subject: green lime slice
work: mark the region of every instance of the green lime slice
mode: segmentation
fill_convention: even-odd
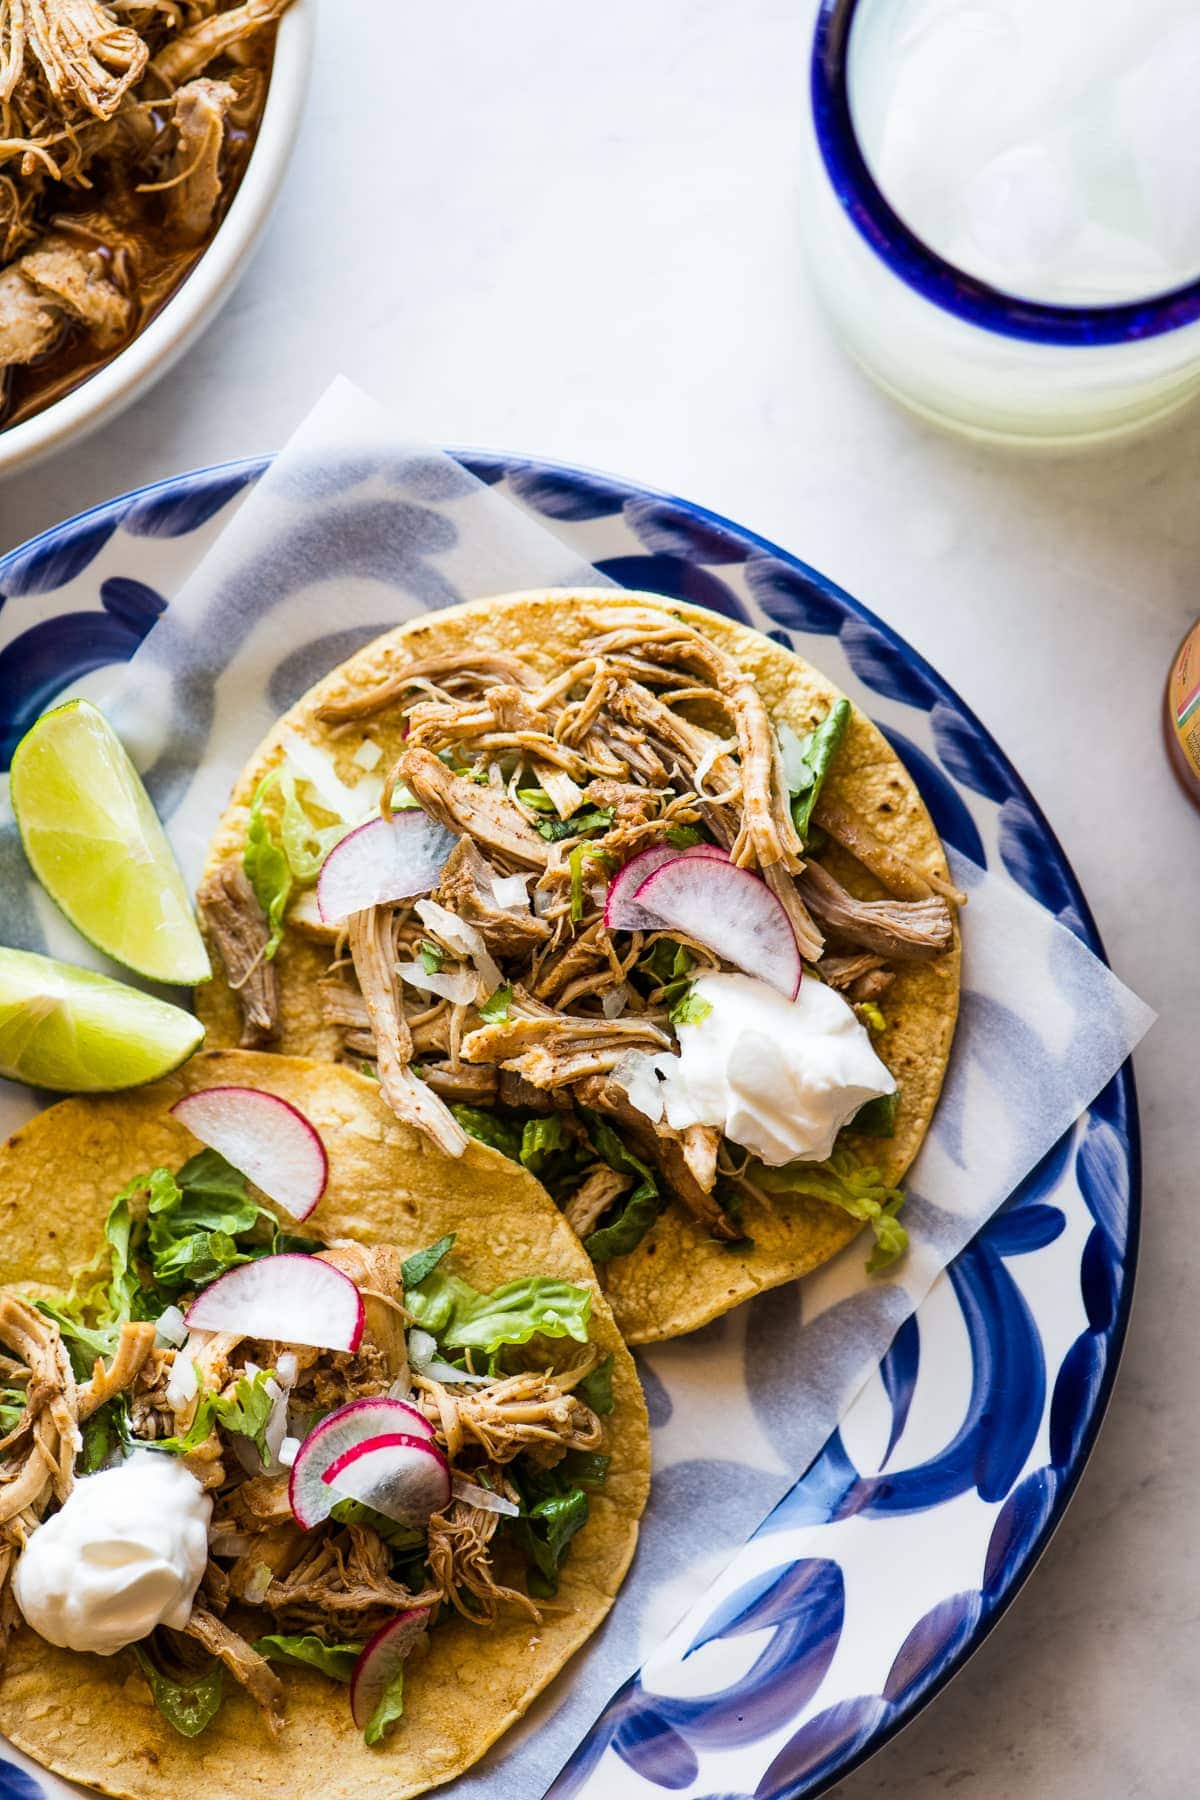
[[[66,1092],[107,1092],[142,1085],[170,1073],[190,1057],[204,1040],[204,1028],[191,1013],[101,975],[25,951],[0,948],[0,1075],[37,1087]]]
[[[39,881],[77,929],[102,951],[136,973],[159,982],[190,986],[211,979],[211,967],[185,884],[141,779],[112,728],[92,704],[78,699],[42,715],[17,746],[11,765],[12,802],[27,857]]]

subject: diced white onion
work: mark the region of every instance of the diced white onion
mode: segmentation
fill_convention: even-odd
[[[789,794],[803,791],[811,784],[812,774],[804,755],[801,740],[791,726],[784,722],[777,727],[777,733],[784,781]]]
[[[616,1064],[612,1073],[613,1080],[625,1090],[631,1104],[653,1122],[657,1123],[662,1116],[664,1103],[654,1059],[644,1052],[631,1051]]]
[[[474,969],[459,968],[428,972],[420,961],[396,964],[396,972],[406,983],[422,992],[434,994],[458,1004],[470,1004],[480,998],[480,977]]]
[[[519,1516],[520,1507],[504,1496],[471,1482],[458,1474],[452,1478],[452,1490],[455,1497],[480,1510],[511,1516]]]
[[[544,917],[549,913],[555,904],[555,898],[551,890],[538,887],[534,889],[532,904],[534,914],[538,917]]]
[[[490,1385],[492,1378],[484,1375],[471,1375],[438,1358],[436,1339],[430,1334],[414,1326],[409,1332],[408,1343],[409,1359],[413,1369],[420,1375],[445,1384]],[[408,1399],[407,1384],[397,1383],[391,1391],[394,1398]]]
[[[278,1458],[281,1467],[290,1469],[294,1465],[302,1440],[296,1436],[289,1435],[284,1437],[279,1447]]]
[[[693,786],[697,794],[704,794],[704,782],[707,775],[719,757],[737,748],[737,739],[716,740],[705,752],[696,768],[693,780]]]
[[[190,1338],[177,1350],[164,1394],[168,1404],[174,1411],[179,1411],[197,1395],[199,1383],[194,1364],[190,1354]]]
[[[431,934],[450,949],[470,958],[490,994],[503,984],[503,975],[488,950],[480,932],[432,899],[416,899],[414,909]]]
[[[209,1541],[209,1548],[211,1553],[221,1557],[237,1558],[244,1554],[251,1546],[254,1540],[251,1534],[233,1531],[213,1533]]]
[[[494,898],[498,907],[507,910],[526,910],[529,904],[527,886],[531,878],[530,874],[503,876],[497,874],[492,876],[491,883]]]
[[[256,1566],[245,1585],[243,1592],[246,1603],[250,1605],[260,1605],[265,1598],[274,1578],[274,1573],[270,1566],[264,1563]]]
[[[186,1342],[188,1335],[188,1329],[182,1311],[176,1306],[172,1305],[165,1310],[156,1322],[156,1339],[173,1348],[178,1348]]]
[[[339,777],[332,758],[324,751],[295,732],[287,729],[282,739],[288,762],[296,778],[307,783],[324,809],[349,824],[361,822],[378,810],[382,794],[382,780],[362,779],[351,788]]]
[[[372,739],[365,738],[353,755],[351,760],[359,767],[365,771],[370,772],[376,769],[383,756],[382,747]]]
[[[601,998],[603,1016],[608,1020],[616,1020],[625,1011],[628,1001],[628,986],[623,983],[604,992]]]
[[[299,1370],[298,1359],[293,1351],[284,1351],[276,1361],[276,1376],[281,1386],[290,1389],[297,1381]]]

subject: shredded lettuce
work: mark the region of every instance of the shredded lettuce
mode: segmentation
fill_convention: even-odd
[[[132,1648],[145,1676],[157,1707],[173,1728],[186,1737],[196,1737],[206,1728],[219,1710],[223,1696],[223,1667],[218,1660],[206,1673],[185,1681],[176,1680],[166,1675],[157,1665],[144,1645],[136,1642]]]
[[[295,1635],[269,1634],[255,1641],[252,1647],[260,1656],[272,1661],[287,1661],[312,1667],[329,1677],[343,1683],[349,1683],[357,1660],[364,1646],[362,1642],[350,1642],[328,1646],[313,1634]]]
[[[505,1346],[523,1345],[536,1336],[569,1337],[581,1343],[587,1343],[591,1298],[589,1289],[546,1277],[526,1277],[482,1294],[463,1279],[439,1267],[421,1283],[405,1290],[405,1305],[417,1325],[431,1333],[444,1350],[476,1350],[490,1357]]]
[[[268,942],[263,954],[267,961],[274,957],[282,940],[284,913],[294,885],[292,870],[282,844],[275,838],[265,811],[265,803],[270,790],[279,782],[280,772],[277,768],[267,775],[259,785],[252,799],[243,858],[243,869],[270,928]]]
[[[873,1274],[893,1264],[907,1250],[908,1236],[896,1216],[904,1202],[903,1190],[885,1184],[878,1168],[860,1166],[850,1152],[837,1149],[824,1165],[795,1162],[775,1169],[753,1163],[746,1173],[754,1185],[773,1193],[798,1193],[839,1207],[854,1218],[870,1224],[875,1238],[875,1247],[866,1267]]]
[[[574,1392],[596,1413],[603,1416],[611,1413],[614,1407],[613,1388],[613,1376],[614,1358],[611,1353],[576,1386]]]
[[[402,1660],[397,1665],[373,1714],[364,1730],[364,1742],[372,1748],[382,1742],[403,1714],[403,1682],[405,1665]]]
[[[684,1024],[698,1024],[711,1015],[713,1009],[712,1004],[696,994],[694,984],[688,984],[681,995],[670,1008],[669,1015],[670,1021],[677,1026]]]
[[[695,846],[704,840],[704,834],[698,827],[689,825],[679,825],[668,830],[665,835],[666,842],[674,848],[681,850]]]
[[[691,975],[694,959],[687,947],[670,938],[663,937],[657,939],[638,961],[637,967],[651,978],[656,988],[661,988],[661,998],[674,1015],[674,1008],[687,999],[691,990]]]
[[[881,1033],[886,1029],[887,1023],[886,1017],[881,1008],[873,1002],[866,1001],[857,1003],[855,1010],[868,1026],[869,1030],[875,1033]]]
[[[371,1528],[390,1548],[400,1551],[424,1551],[426,1546],[426,1534],[424,1530],[414,1530],[393,1520],[362,1502],[349,1498],[336,1502],[329,1516],[337,1523]]]
[[[501,1022],[507,1020],[512,997],[512,986],[504,983],[494,991],[478,1008],[480,1019],[486,1023]]]
[[[319,826],[313,822],[298,796],[296,778],[286,765],[279,774],[284,801],[280,825],[282,847],[293,879],[301,885],[310,885],[315,882],[329,853],[354,826],[341,819],[327,826]]]
[[[819,726],[802,738],[798,737],[786,723],[779,725],[778,732],[786,781],[792,797],[792,818],[801,842],[809,842],[812,813],[828,770],[844,739],[851,713],[849,700],[840,699]]]
[[[551,1158],[570,1147],[573,1139],[563,1113],[555,1112],[547,1115],[534,1115],[526,1120],[521,1130],[516,1158],[535,1175],[539,1175]]]
[[[2,1389],[0,1393],[0,1436],[5,1436],[16,1428],[24,1412],[26,1404],[26,1397],[24,1391],[13,1389]]]
[[[605,851],[588,842],[583,842],[576,845],[568,854],[568,865],[570,873],[570,916],[573,922],[578,922],[582,919],[584,910],[584,894],[585,864],[590,861],[600,862],[607,868],[612,867],[612,860]]]
[[[594,832],[607,831],[612,825],[614,816],[612,808],[586,806],[578,810],[567,821],[555,816],[540,817],[534,824],[534,829],[548,841],[556,842]],[[533,790],[517,790],[523,798]],[[535,807],[539,812],[545,809]],[[532,807],[533,801],[527,801]]]
[[[631,1252],[654,1223],[665,1205],[656,1176],[650,1168],[628,1149],[614,1129],[599,1114],[587,1109],[581,1109],[597,1154],[614,1170],[635,1177],[634,1187],[617,1202],[617,1209],[606,1224],[601,1225],[584,1239],[584,1246],[594,1263],[603,1262]]]
[[[542,1469],[524,1463],[516,1470],[509,1470],[521,1494],[522,1512],[518,1518],[505,1520],[506,1533],[527,1556],[527,1587],[534,1598],[551,1598],[557,1593],[560,1565],[574,1536],[587,1523],[591,1504],[577,1472],[567,1467],[570,1457],[552,1469]],[[591,1471],[594,1477],[587,1485],[598,1485],[607,1471],[607,1458],[597,1459],[605,1468]]]
[[[895,1135],[895,1125],[900,1099],[900,1091],[898,1087],[893,1093],[875,1097],[864,1104],[845,1128],[848,1132],[878,1138],[889,1138]]]
[[[424,973],[430,975],[440,972],[445,962],[445,953],[438,945],[427,939],[421,939],[419,947],[420,959]]]

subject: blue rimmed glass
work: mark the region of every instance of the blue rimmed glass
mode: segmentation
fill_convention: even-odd
[[[809,229],[811,260],[819,289],[850,352],[896,397],[938,421],[982,436],[1060,445],[1111,437],[1149,424],[1177,410],[1200,390],[1200,280],[1139,300],[1100,306],[1041,303],[1014,296],[944,261],[905,224],[882,193],[870,170],[855,127],[851,95],[851,34],[874,0],[820,0],[810,68],[812,130]]]

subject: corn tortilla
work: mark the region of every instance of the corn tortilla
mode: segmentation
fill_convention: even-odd
[[[401,709],[387,708],[358,723],[333,727],[316,716],[324,705],[371,689],[418,657],[471,648],[514,652],[545,668],[578,653],[583,642],[603,626],[604,610],[640,605],[658,608],[702,632],[749,672],[773,719],[804,735],[844,696],[826,676],[800,657],[752,629],[698,607],[648,594],[593,590],[552,590],[505,595],[426,614],[374,641],[310,690],[269,734],[240,778],[210,849],[206,874],[243,854],[250,804],[261,779],[284,760],[283,733],[296,732],[331,756],[342,778],[351,784],[362,775],[353,758],[367,736],[380,746],[389,765],[403,748]],[[838,1253],[863,1227],[834,1206],[800,1197],[774,1197],[770,1205],[747,1203],[743,1225],[754,1246],[732,1254],[677,1204],[671,1204],[633,1252],[603,1266],[599,1277],[625,1339],[632,1344],[668,1339],[701,1326],[759,1292],[803,1275]],[[920,1147],[937,1103],[950,1053],[958,1007],[961,953],[957,930],[953,949],[932,961],[900,963],[885,999],[887,1026],[874,1045],[902,1088],[894,1137],[872,1141],[871,1158],[888,1184],[900,1182]],[[914,782],[878,728],[856,706],[823,792],[855,808],[881,838],[924,874],[949,877],[944,848]],[[335,1058],[338,1033],[321,1018],[316,982],[329,964],[328,948],[288,930],[278,953],[281,1012],[280,1051]],[[217,977],[196,994],[211,1044],[236,1044],[242,1032],[237,1004],[214,955]],[[833,845],[822,859],[840,882],[863,899],[885,892],[862,866]]]
[[[317,1791],[327,1800],[404,1800],[463,1773],[516,1721],[605,1617],[631,1560],[650,1479],[648,1423],[636,1372],[578,1241],[540,1185],[521,1168],[477,1142],[454,1164],[391,1114],[372,1081],[349,1070],[296,1058],[235,1051],[201,1053],[180,1073],[135,1094],[99,1100],[68,1100],[39,1115],[0,1147],[0,1282],[60,1290],[103,1249],[102,1227],[111,1198],[125,1183],[159,1164],[177,1168],[198,1146],[167,1109],[182,1095],[214,1084],[246,1084],[280,1095],[303,1111],[322,1134],[330,1160],[330,1186],[311,1220],[316,1235],[398,1244],[407,1254],[455,1231],[454,1266],[482,1290],[533,1272],[592,1286],[591,1340],[614,1359],[614,1410],[608,1420],[609,1475],[562,1565],[559,1596],[540,1624],[515,1615],[488,1629],[450,1614],[430,1632],[429,1651],[406,1671],[404,1719],[380,1748],[368,1749],[351,1719],[346,1688],[302,1667],[286,1666],[287,1722],[279,1743],[271,1742],[255,1703],[231,1681],[219,1715],[199,1738],[184,1739],[159,1714],[129,1651],[108,1659],[55,1648],[24,1626],[14,1636],[0,1684],[0,1731],[54,1773],[127,1800],[175,1800],[193,1792],[207,1800],[286,1800]]]

